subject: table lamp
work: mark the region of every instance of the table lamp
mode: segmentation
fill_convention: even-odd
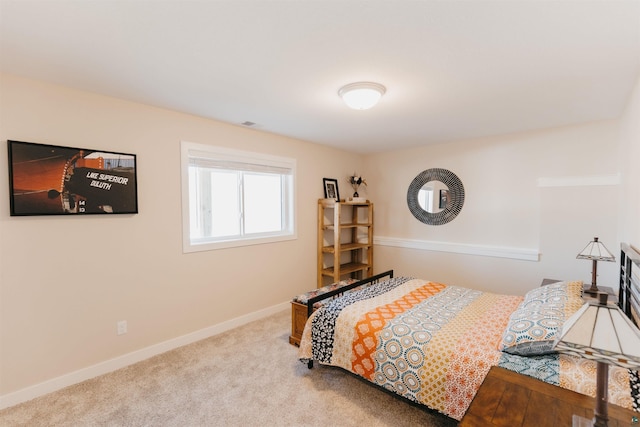
[[[600,261],[614,262],[615,258],[607,249],[603,243],[599,241],[599,237],[594,237],[594,240],[589,243],[576,257],[578,259],[583,259],[592,260],[592,280],[590,288],[584,292],[594,295],[599,292],[596,282],[597,282],[597,262]]]
[[[640,331],[624,314],[616,305],[607,305],[607,293],[598,293],[598,301],[585,304],[567,320],[563,326],[562,333],[556,340],[555,349],[563,353],[592,360],[597,362],[597,381],[595,410],[593,421],[573,414],[573,427],[591,426],[604,427],[608,425],[607,391],[608,387],[608,365],[611,364],[625,368],[632,369],[640,369]]]

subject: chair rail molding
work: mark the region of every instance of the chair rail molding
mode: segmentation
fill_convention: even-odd
[[[538,178],[538,187],[567,187],[590,186],[610,186],[619,185],[621,180],[620,174],[612,174],[608,175],[573,176],[557,177],[542,177]]]
[[[374,245],[433,251],[472,255],[494,257],[539,262],[540,252],[536,249],[481,245],[462,243],[456,243],[433,241],[399,238],[382,236],[378,236],[374,238]]]

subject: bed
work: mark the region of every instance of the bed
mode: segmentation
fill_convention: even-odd
[[[554,339],[560,333],[563,321],[583,305],[582,282],[559,282],[533,289],[523,296],[501,295],[408,277],[393,277],[393,271],[388,271],[308,301],[309,318],[305,326],[299,349],[300,360],[312,367],[314,362],[342,368],[407,399],[442,413],[457,420],[461,419],[491,367],[498,366],[591,396],[595,395],[595,362],[553,352]],[[639,319],[640,296],[640,256],[632,247],[623,244],[621,250],[621,290],[618,302],[629,317]],[[609,372],[609,402],[638,411],[637,372],[611,366]]]

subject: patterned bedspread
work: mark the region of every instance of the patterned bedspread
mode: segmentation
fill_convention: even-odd
[[[501,295],[421,280],[401,277],[378,283],[329,302],[311,316],[306,324],[300,347],[301,361],[315,360],[323,364],[341,367],[408,399],[425,405],[458,420],[463,416],[491,366],[498,365],[584,394],[595,395],[595,363],[555,353],[530,356],[520,356],[500,351],[504,333],[508,326],[511,314],[523,303],[523,296]],[[611,367],[609,385],[611,402],[630,408],[632,404],[628,370]]]

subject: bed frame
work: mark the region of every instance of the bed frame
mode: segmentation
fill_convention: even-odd
[[[620,278],[618,300],[618,304],[621,310],[638,326],[640,325],[640,250],[628,244],[622,242],[620,256]]]
[[[640,249],[622,242],[620,252],[620,260],[618,305],[623,312],[634,322],[636,326],[640,326]],[[386,277],[393,278],[393,269],[385,272],[315,297],[308,300],[307,305],[308,315],[312,315],[314,308],[314,304],[327,298],[330,298],[364,285],[375,283]],[[306,362],[309,369],[313,369],[313,360]],[[397,397],[397,395],[381,387],[382,390],[392,394]],[[406,399],[407,402],[416,404],[413,401]]]
[[[307,305],[307,317],[311,316],[314,310],[314,305],[318,302],[327,298],[335,296],[359,287],[365,285],[376,283],[381,279],[388,276],[389,279],[393,278],[393,270],[389,270],[387,271],[370,277],[336,289],[309,299],[308,298]]]
[[[314,306],[316,303],[325,299],[333,297],[362,286],[367,286],[377,282],[384,278],[392,279],[394,273],[392,269],[353,283],[336,289],[309,299],[307,300],[307,318],[310,317],[314,310]],[[313,369],[313,360],[310,360],[307,364],[309,369]]]

